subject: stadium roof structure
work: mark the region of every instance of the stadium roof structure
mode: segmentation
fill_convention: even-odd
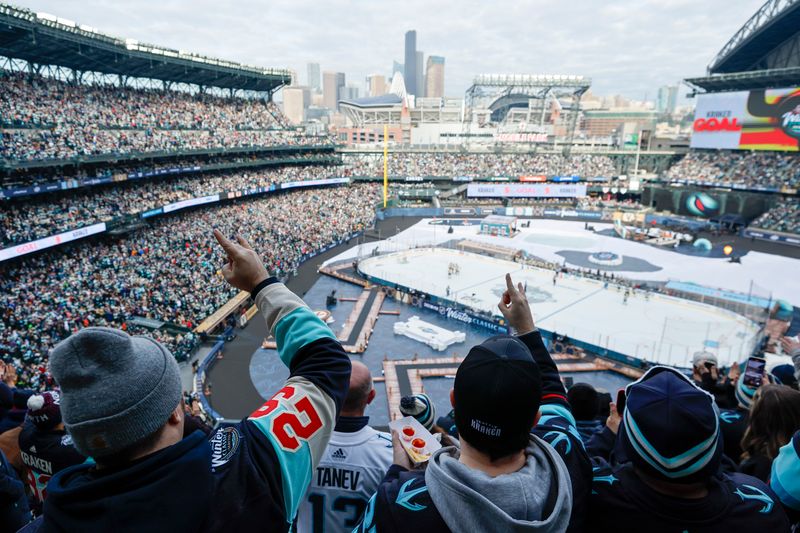
[[[183,83],[206,87],[213,87],[271,93],[291,81],[291,72],[286,69],[261,68],[139,42],[135,40],[109,36],[93,28],[47,14],[32,11],[0,3],[0,55],[10,59],[23,60],[34,66],[55,66],[67,68],[79,73],[90,72],[156,80],[168,83]]]
[[[537,113],[542,126],[548,104],[561,108],[560,99],[570,99],[568,118],[566,150],[570,150],[577,120],[581,96],[591,87],[591,78],[582,76],[566,75],[497,74],[496,74],[482,74],[476,76],[465,94],[465,112],[463,116],[463,126],[465,131],[474,120],[474,113],[480,101],[489,101],[488,107],[492,112],[492,120],[499,123],[504,121],[510,109],[524,105],[529,105],[529,101],[538,101],[537,107],[542,111]]]
[[[747,89],[761,89],[791,86],[800,83],[800,0],[768,0],[729,40],[717,54],[708,67],[706,76],[691,78],[685,80],[693,89],[714,92]]]
[[[800,0],[769,0],[739,29],[720,51],[709,66],[709,72],[714,74],[800,66],[800,56],[797,52],[798,40],[800,36]],[[791,53],[793,48],[795,53]]]

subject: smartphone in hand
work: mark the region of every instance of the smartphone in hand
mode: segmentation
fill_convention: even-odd
[[[764,358],[754,357],[750,357],[747,361],[742,379],[744,385],[754,388],[758,388],[762,385],[764,377],[766,365],[766,361]]]

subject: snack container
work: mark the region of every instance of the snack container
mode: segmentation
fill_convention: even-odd
[[[400,443],[414,464],[420,464],[428,461],[433,453],[441,447],[441,445],[428,430],[415,419],[410,416],[390,422],[390,429],[397,431],[400,436]]]

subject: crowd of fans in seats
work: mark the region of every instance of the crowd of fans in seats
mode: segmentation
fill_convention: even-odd
[[[378,189],[372,186],[360,185],[330,189],[294,191],[220,207],[190,212],[162,219],[121,239],[108,238],[46,253],[3,266],[0,276],[0,353],[20,368],[20,375],[26,375],[28,368],[39,368],[54,344],[79,328],[95,325],[111,325],[125,328],[129,319],[135,316],[155,319],[192,329],[235,294],[221,279],[219,269],[222,256],[212,244],[211,229],[216,228],[230,236],[247,227],[245,234],[276,276],[285,277],[294,271],[305,256],[372,224]],[[181,355],[194,341],[189,338],[166,339],[170,347]],[[32,377],[24,383],[35,387],[42,380]]]
[[[764,213],[752,222],[751,226],[767,230],[796,234],[800,233],[800,202],[795,198],[781,200],[776,206]]]
[[[127,176],[138,173],[149,174],[161,172],[165,175],[172,169],[191,169],[197,167],[202,171],[217,171],[227,166],[234,168],[242,166],[255,166],[272,163],[301,164],[317,161],[326,162],[336,161],[337,157],[329,153],[310,153],[306,152],[294,153],[255,152],[248,154],[233,154],[211,155],[200,157],[181,157],[173,161],[129,164],[102,165],[90,170],[83,166],[70,168],[58,167],[53,168],[45,167],[28,168],[0,177],[0,188],[26,187],[32,185],[40,185],[67,180],[74,180],[78,182],[89,179],[102,178],[111,178],[117,176]]]
[[[523,175],[570,176],[576,175],[584,178],[597,177],[611,177],[619,174],[611,158],[600,155],[574,154],[569,158],[556,154],[497,154],[493,153],[395,152],[389,156],[389,175],[394,176],[434,176],[483,178],[497,176],[506,176],[517,177]],[[357,155],[344,157],[350,176],[383,176],[383,162],[381,158]]]
[[[121,216],[143,212],[171,203],[214,194],[224,191],[234,192],[269,186],[280,183],[326,178],[336,174],[336,167],[322,166],[282,166],[284,167],[249,169],[213,174],[191,174],[178,178],[169,177],[137,180],[82,188],[0,202],[0,247],[23,243],[73,229]]]
[[[670,180],[690,180],[716,183],[720,185],[733,185],[746,187],[779,189],[783,187],[794,188],[800,187],[800,158],[794,153],[764,152],[730,151],[691,151],[666,172],[665,177]]]
[[[109,85],[73,84],[51,78],[0,70],[0,159],[23,161],[62,159],[93,155],[183,151],[252,146],[330,144],[329,138],[304,135],[285,127],[285,120],[274,103],[256,99],[230,98],[166,90],[125,88]]]

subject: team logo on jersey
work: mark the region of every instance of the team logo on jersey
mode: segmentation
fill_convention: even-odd
[[[72,437],[68,434],[64,434],[66,435],[62,436],[61,441],[60,441],[62,446],[72,446],[73,442]]]
[[[227,463],[235,454],[241,442],[241,437],[238,431],[235,427],[225,427],[215,433],[210,442],[212,449],[212,468],[217,468]]]
[[[751,485],[743,484],[733,492],[736,494],[744,501],[749,500],[754,500],[762,503],[765,505],[758,511],[764,515],[768,513],[772,510],[774,503],[771,497],[758,488]],[[741,488],[745,488],[752,492],[743,492]]]
[[[414,479],[410,479],[401,486],[396,499],[396,503],[401,506],[402,506],[411,511],[420,511],[426,509],[427,505],[422,505],[411,501],[414,496],[427,491],[427,486],[425,485],[415,489],[410,489],[410,485],[413,483]]]
[[[32,445],[29,449],[30,453],[36,454],[37,452],[36,446],[34,445]]]
[[[347,454],[344,449],[340,448],[337,449],[331,453],[331,459],[338,460],[342,460],[342,461],[347,459]]]

